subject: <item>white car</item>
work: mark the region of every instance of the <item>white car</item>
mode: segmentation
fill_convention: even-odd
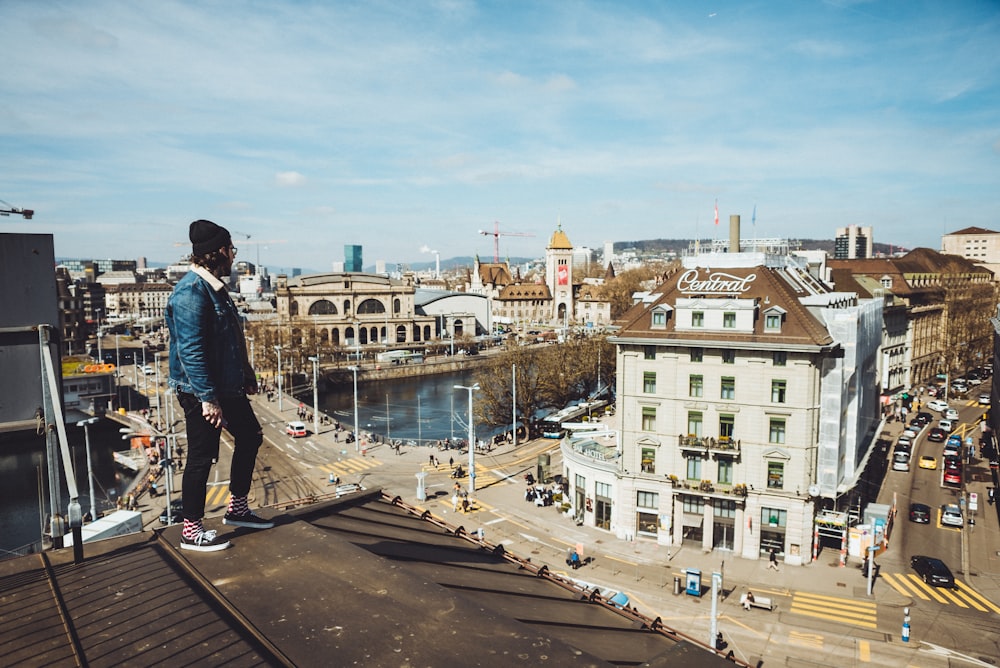
[[[148,375],[156,375],[156,370],[152,366],[148,365],[142,365],[138,368],[143,374]]]
[[[943,412],[945,419],[955,422],[959,421],[959,415],[956,409],[950,408]]]
[[[947,419],[943,419],[939,421],[938,427],[947,433],[951,433],[954,429],[954,424],[952,420]]]
[[[947,504],[942,507],[941,524],[951,526],[962,527],[964,523],[963,517],[960,508],[955,504]]]
[[[938,412],[942,412],[948,410],[949,406],[947,402],[939,399],[935,399],[928,402],[926,406],[928,409],[933,410]]]
[[[987,406],[991,404],[991,394],[984,393],[979,395],[978,400],[978,404],[981,406]]]

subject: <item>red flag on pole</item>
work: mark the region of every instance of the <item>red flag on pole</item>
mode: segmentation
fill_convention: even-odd
[[[717,226],[719,223],[719,218],[717,200],[715,202],[715,209],[714,224]]]

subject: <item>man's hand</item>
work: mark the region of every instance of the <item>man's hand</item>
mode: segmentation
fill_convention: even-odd
[[[202,401],[202,411],[205,418],[212,426],[218,429],[224,425],[224,419],[221,407],[217,402],[206,402]]]

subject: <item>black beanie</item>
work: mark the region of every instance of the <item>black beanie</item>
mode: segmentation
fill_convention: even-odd
[[[201,219],[191,222],[189,230],[189,238],[192,243],[192,251],[194,255],[203,255],[231,244],[231,237],[228,230],[210,221]]]

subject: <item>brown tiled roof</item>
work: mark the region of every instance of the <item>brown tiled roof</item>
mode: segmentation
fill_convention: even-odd
[[[954,232],[948,233],[948,235],[974,235],[997,234],[998,232],[984,228],[972,226],[972,227],[965,228]]]
[[[686,339],[703,339],[707,341],[729,341],[735,343],[772,343],[776,345],[806,345],[825,346],[834,342],[825,326],[799,299],[809,294],[785,278],[782,270],[760,266],[749,268],[723,268],[699,270],[704,277],[705,272],[720,271],[732,276],[744,278],[752,274],[756,276],[747,291],[738,296],[742,299],[757,299],[759,309],[752,334],[737,332],[676,330],[676,313],[669,317],[665,328],[652,328],[652,307],[663,304],[673,308],[678,298],[697,296],[680,292],[677,286],[679,279],[687,272],[679,271],[653,291],[661,295],[655,302],[633,306],[621,319],[620,337],[638,336],[643,338]],[[779,307],[786,312],[780,333],[764,332],[764,319],[759,313],[771,307]],[[730,299],[730,296],[705,295],[704,299]]]
[[[504,301],[525,300],[533,300],[550,299],[551,295],[547,285],[542,284],[524,283],[518,283],[504,287],[500,292],[499,299]]]
[[[512,283],[512,278],[508,266],[504,263],[480,263],[479,268],[480,279],[483,284],[503,286]]]

